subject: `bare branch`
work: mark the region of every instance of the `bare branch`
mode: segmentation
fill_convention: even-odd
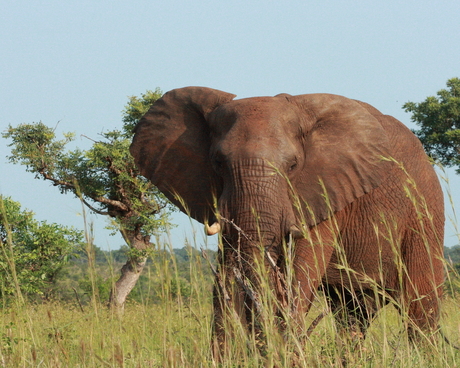
[[[206,252],[203,248],[200,248],[202,255],[202,256],[208,263],[214,276],[217,276],[218,274],[218,273],[214,266],[210,261]]]
[[[309,337],[313,331],[324,317],[327,315],[327,312],[321,312],[311,323],[306,332],[306,337]]]
[[[259,298],[258,294],[255,292],[251,284],[247,278],[242,275],[241,271],[237,268],[233,268],[233,272],[238,283],[245,291],[246,293],[250,298],[254,304],[257,312],[259,313],[262,311],[262,307]]]
[[[220,217],[220,219],[226,223],[227,223],[233,226],[238,232],[240,234],[244,236],[246,240],[250,241],[250,242],[254,241],[249,237],[251,236],[248,235],[238,226],[231,220],[229,220],[223,217]]]
[[[60,119],[56,124],[53,130],[53,134],[55,132],[57,128],[61,121]]]
[[[220,288],[226,302],[230,301],[230,297],[221,278],[219,274],[215,268],[210,261],[207,254],[203,248],[201,248],[201,252],[203,257],[208,263],[210,267],[212,272],[216,279],[219,287]]]
[[[83,134],[81,134],[80,137],[83,137],[95,143],[102,143],[99,141],[97,141]]]
[[[101,211],[95,208],[84,199],[85,198],[80,197],[80,198],[85,205],[92,211],[98,214],[103,215],[109,215],[109,212],[105,211]]]

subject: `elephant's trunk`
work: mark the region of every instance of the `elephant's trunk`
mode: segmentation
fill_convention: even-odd
[[[265,270],[264,274],[269,276],[268,282],[272,283],[274,279],[273,270],[273,263],[276,263],[283,252],[282,244],[288,234],[293,223],[294,216],[292,206],[288,194],[286,179],[275,169],[261,160],[239,163],[232,168],[232,185],[225,188],[220,202],[222,231],[227,255],[231,253],[232,265],[226,270],[233,273],[233,269],[237,268],[245,279],[251,284],[255,291],[260,290],[260,271]]]
[[[226,217],[226,233],[232,235],[233,245],[237,241],[246,246],[242,248],[252,248],[256,246],[269,247],[280,244],[293,222],[292,207],[289,202],[285,179],[271,166],[259,159],[244,161],[232,166],[232,185],[226,189],[227,197],[225,201],[227,205],[223,213]],[[214,225],[210,227],[210,231],[215,230]]]

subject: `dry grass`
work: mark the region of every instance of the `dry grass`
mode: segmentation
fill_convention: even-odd
[[[0,367],[211,367],[216,366],[210,355],[210,342],[211,308],[208,296],[201,296],[202,300],[165,300],[159,305],[129,305],[122,318],[101,307],[97,314],[89,308],[83,313],[76,305],[51,304],[27,305],[22,308],[9,308],[2,311],[0,323]],[[293,354],[293,338],[282,340],[276,330],[267,331],[267,348],[263,357],[259,352],[254,338],[243,334],[237,334],[231,344],[232,354],[222,363],[222,367],[292,366],[313,367],[340,367],[345,359],[348,367],[455,367],[460,365],[460,353],[441,341],[433,345],[427,342],[416,346],[409,343],[398,313],[394,308],[385,307],[372,325],[365,341],[355,345],[338,335],[331,316],[325,317],[312,334],[303,347],[302,357]],[[446,299],[443,305],[442,327],[446,335],[455,341],[460,327],[458,300]],[[322,309],[321,300],[314,305],[312,314]]]

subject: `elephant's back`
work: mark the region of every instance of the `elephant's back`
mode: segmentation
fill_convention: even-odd
[[[442,189],[437,175],[432,162],[426,153],[420,141],[413,132],[395,118],[383,114],[379,120],[387,133],[391,147],[393,157],[396,162],[401,173],[401,185],[410,185],[413,192],[422,197],[421,199],[426,202],[431,211],[443,217],[444,210]]]

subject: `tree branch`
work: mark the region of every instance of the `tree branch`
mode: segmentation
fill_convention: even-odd
[[[150,209],[155,212],[157,212],[164,208],[164,206],[160,207],[160,206],[157,202],[153,202],[151,201],[146,197],[144,192],[142,192],[140,196],[140,199],[141,203]]]
[[[130,210],[130,209],[128,206],[121,202],[116,200],[112,200],[108,198],[101,196],[89,196],[88,194],[88,197],[95,201],[115,207],[120,210],[126,212]]]
[[[109,215],[109,212],[107,211],[101,211],[95,208],[90,204],[82,197],[80,197],[80,198],[85,205],[86,206],[92,211],[98,214],[103,215]]]
[[[97,202],[112,206],[122,211],[129,211],[129,207],[124,204],[124,203],[101,196],[85,195],[96,202]],[[37,171],[42,175],[43,178],[52,182],[54,186],[62,186],[66,187],[71,190],[76,191],[77,188],[75,184],[65,181],[57,179],[48,174],[45,170],[45,168],[42,168]],[[103,215],[109,215],[109,213],[98,210],[93,207],[87,201],[82,198],[83,201],[86,206],[96,213]]]
[[[45,165],[45,167],[38,169],[39,174],[41,174],[44,179],[52,182],[54,186],[62,186],[67,187],[70,189],[76,189],[75,185],[72,183],[65,181],[57,179],[49,175],[45,170],[47,168]]]
[[[83,134],[81,134],[80,137],[83,137],[95,143],[102,143],[99,141],[97,141]]]

